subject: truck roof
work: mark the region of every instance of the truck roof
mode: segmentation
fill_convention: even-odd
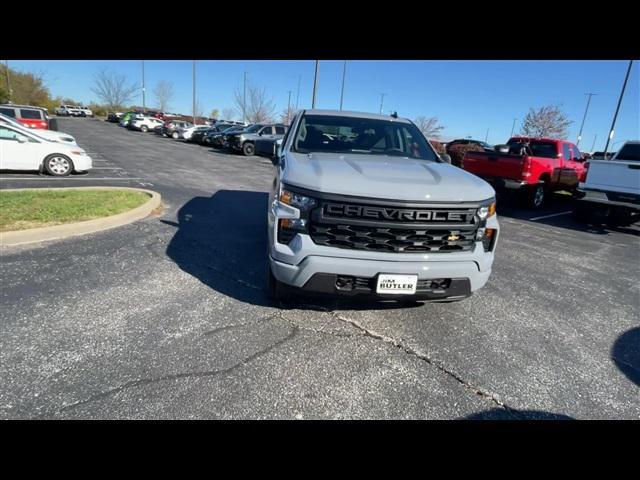
[[[399,117],[395,118],[389,115],[382,115],[363,112],[332,110],[310,109],[305,109],[304,112],[309,115],[325,115],[336,116],[351,117],[371,119],[393,121],[404,123],[411,123],[410,120],[403,118]]]
[[[511,139],[520,139],[541,141],[556,142],[565,142],[572,143],[571,141],[547,137],[533,137],[520,135],[516,135],[516,136],[511,137]]]

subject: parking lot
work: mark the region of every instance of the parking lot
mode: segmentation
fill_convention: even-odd
[[[60,179],[28,173],[0,173],[1,188],[104,185],[143,187],[161,192],[165,209],[156,216],[110,231],[40,245],[4,248],[2,255],[2,307],[0,319],[0,418],[133,418],[419,419],[640,418],[640,227],[602,229],[576,224],[570,216],[571,198],[559,195],[549,207],[537,212],[510,207],[508,199],[498,199],[498,214],[502,229],[490,282],[473,297],[459,303],[373,303],[309,298],[285,305],[274,305],[265,296],[267,193],[274,176],[269,159],[222,153],[206,147],[133,131],[97,119],[59,118],[59,129],[74,135],[95,161],[93,171]]]

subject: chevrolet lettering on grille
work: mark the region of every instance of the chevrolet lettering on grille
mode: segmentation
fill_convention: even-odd
[[[356,217],[380,220],[401,221],[464,222],[468,221],[467,214],[462,212],[442,211],[434,210],[402,209],[378,207],[329,203],[325,203],[325,214],[331,216],[356,218]]]

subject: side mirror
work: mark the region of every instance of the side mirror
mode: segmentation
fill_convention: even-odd
[[[450,155],[446,154],[440,154],[440,158],[445,162],[449,164],[453,163],[452,162]]]
[[[509,153],[509,151],[510,147],[507,145],[496,145],[494,148],[494,150],[498,153]]]
[[[26,143],[28,140],[27,136],[19,135],[15,137],[19,143]]]

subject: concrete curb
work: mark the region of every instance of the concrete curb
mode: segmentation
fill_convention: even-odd
[[[52,226],[0,233],[0,246],[4,247],[63,239],[69,237],[88,234],[118,227],[128,224],[146,217],[161,204],[161,197],[159,193],[146,189],[123,187],[108,187],[77,187],[4,189],[3,192],[17,191],[52,190],[124,190],[143,192],[149,195],[150,199],[142,205],[131,210],[118,214],[91,220]]]

